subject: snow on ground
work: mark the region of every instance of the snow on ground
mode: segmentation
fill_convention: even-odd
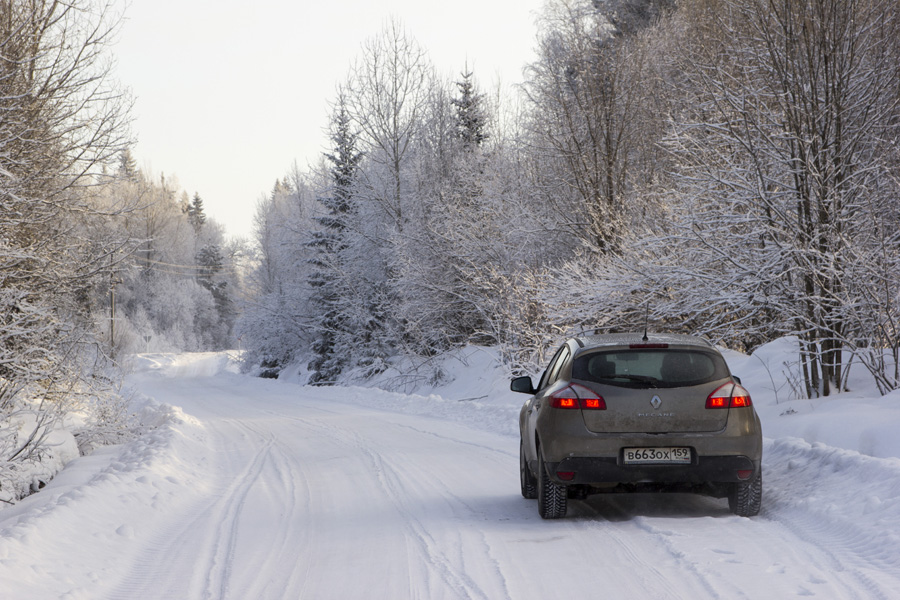
[[[519,496],[516,418],[524,397],[508,392],[508,380],[491,349],[475,348],[439,360],[444,377],[404,377],[388,372],[380,383],[404,393],[357,387],[313,388],[302,386],[303,374],[275,381],[239,375],[228,354],[140,355],[129,380],[138,393],[135,408],[154,429],[137,440],[74,460],[43,491],[0,511],[0,598],[130,599],[173,598],[501,598],[596,597],[599,589],[612,598],[900,598],[900,396],[879,397],[860,371],[850,381],[851,392],[813,401],[792,399],[784,372],[795,358],[791,340],[781,340],[748,357],[728,352],[729,364],[752,394],[766,433],[763,510],[759,517],[747,520],[729,514],[725,501],[689,495],[616,495],[571,502],[569,519],[541,521],[534,503]]]

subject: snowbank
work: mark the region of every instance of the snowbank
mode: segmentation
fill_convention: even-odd
[[[73,434],[56,423],[45,439],[39,460],[20,463],[0,473],[0,509],[16,500],[42,488],[72,460],[79,456],[78,445]],[[35,415],[28,414],[19,416],[10,423],[10,427],[16,427],[26,434],[35,430],[37,422]]]
[[[196,353],[173,354],[169,353],[151,353],[135,355],[131,364],[131,369],[136,372],[158,372],[162,375],[169,377],[209,377],[225,371],[238,372],[236,353],[230,352],[200,352]]]
[[[110,443],[108,439],[98,442],[104,435],[99,435],[86,442],[84,436],[77,440],[74,433],[88,426],[86,409],[67,413],[63,418],[51,420],[49,425],[43,426],[50,429],[36,459],[18,463],[0,471],[0,509],[12,505],[15,501],[41,489],[61,472],[72,461],[80,456],[82,451],[88,454],[93,453],[95,447]],[[209,377],[225,371],[237,372],[237,367],[231,353],[193,353],[189,354],[145,354],[132,357],[130,368],[138,372],[157,372],[164,376],[184,378],[197,377]],[[130,408],[135,415],[134,424],[136,432],[127,429],[110,433],[109,438],[118,440],[129,439],[137,432],[169,426],[190,420],[178,407],[160,405],[150,398],[133,398]],[[22,437],[28,435],[37,429],[37,410],[29,410],[26,400],[25,405],[7,425],[18,431]]]
[[[726,358],[733,373],[740,377],[750,392],[762,422],[765,437],[775,439],[795,437],[813,444],[822,444],[880,458],[900,458],[900,436],[895,432],[900,431],[900,390],[881,397],[873,380],[861,365],[851,367],[849,382],[850,391],[816,399],[797,399],[790,382],[800,380],[797,373],[798,345],[796,338],[785,338],[762,346],[749,356],[733,352],[725,352]]]

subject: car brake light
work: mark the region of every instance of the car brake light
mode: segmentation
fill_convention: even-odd
[[[587,399],[582,399],[582,408],[589,409],[593,409],[597,410],[605,408],[605,406],[600,407],[602,402],[603,404],[603,400],[599,398],[589,398]]]
[[[566,397],[562,398],[556,397],[551,397],[551,405],[553,408],[570,409],[574,409],[579,407],[577,398],[570,398]]]
[[[550,403],[551,407],[561,409],[606,410],[606,405],[604,399],[591,390],[583,386],[576,384],[571,385],[555,393],[550,396]]]
[[[629,345],[629,349],[666,349],[669,347],[668,343],[634,343]]]
[[[728,383],[719,387],[708,396],[706,403],[706,409],[749,407],[753,405],[749,392],[740,385],[733,383]]]

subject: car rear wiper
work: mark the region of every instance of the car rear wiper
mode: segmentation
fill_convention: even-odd
[[[624,379],[648,384],[651,388],[656,388],[660,380],[651,376],[627,374],[614,374],[616,375],[606,376],[602,379]]]

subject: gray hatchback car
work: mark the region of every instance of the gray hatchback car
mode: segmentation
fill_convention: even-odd
[[[762,495],[761,459],[762,451],[762,429],[749,394],[729,370],[721,353],[705,339],[682,335],[605,334],[576,336],[566,341],[555,354],[536,387],[528,376],[512,379],[511,390],[531,395],[520,411],[520,475],[522,496],[536,500],[542,518],[562,518],[567,513],[567,500],[597,493],[671,491],[695,492],[728,499],[731,511],[740,516],[753,516],[759,513]]]

